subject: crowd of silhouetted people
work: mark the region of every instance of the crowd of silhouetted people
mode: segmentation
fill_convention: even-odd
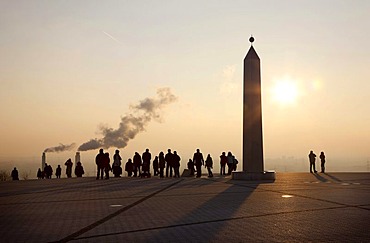
[[[53,169],[51,165],[46,163],[45,162],[45,166],[43,170],[41,170],[41,168],[38,169],[37,174],[37,178],[40,179],[51,179],[53,174]],[[71,159],[70,158],[65,162],[66,170],[66,176],[69,178],[73,177],[72,176],[72,169],[73,163]],[[81,176],[85,173],[81,162],[80,161],[76,163],[75,172],[76,177],[83,177]],[[55,174],[56,178],[61,178],[62,170],[61,166],[59,164],[58,167],[56,169]]]
[[[133,157],[128,159],[124,166],[124,170],[127,174],[128,177],[135,177],[148,178],[152,176],[151,169],[151,160],[152,162],[153,176],[158,176],[161,178],[168,177],[172,177],[176,178],[180,177],[181,158],[177,152],[170,149],[168,149],[166,154],[162,151],[152,160],[152,156],[148,148],[141,156],[137,151]],[[110,164],[111,160],[108,152],[104,152],[101,148],[96,156],[95,161],[97,168],[97,174],[96,179],[110,179],[110,172],[112,172],[115,177],[119,177],[123,174],[122,163],[122,159],[119,154],[119,150],[116,150],[113,156],[113,161],[112,165]],[[213,177],[213,159],[209,153],[204,161],[203,153],[202,154],[198,148],[193,156],[193,159],[189,159],[187,164],[188,176],[192,176],[201,177],[202,173],[202,166],[206,167],[208,173],[208,177]],[[228,175],[230,175],[232,171],[236,170],[238,162],[230,151],[227,156],[224,151],[220,157],[221,175],[226,175],[226,164],[228,167]]]

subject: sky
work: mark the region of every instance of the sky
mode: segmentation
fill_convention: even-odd
[[[0,133],[0,168],[29,167],[32,172],[40,167],[42,151],[53,146],[76,144],[71,150],[63,152],[47,152],[47,161],[55,167],[74,156],[79,146],[93,139],[102,139],[104,128],[118,130],[122,119],[138,112],[135,108],[145,100],[158,101],[158,90],[168,90],[175,99],[156,110],[133,139],[127,138],[127,146],[120,149],[124,162],[137,151],[141,153],[148,147],[154,155],[171,148],[181,156],[183,166],[198,147],[205,154],[211,153],[217,170],[221,151],[232,151],[241,161],[242,145],[242,114],[243,60],[250,46],[249,38],[252,34],[255,39],[253,45],[261,60],[263,129],[265,168],[279,171],[308,170],[308,154],[311,149],[317,154],[324,150],[327,157],[327,167],[335,171],[368,169],[370,157],[370,91],[370,26],[370,1],[313,0],[309,1],[106,1],[13,1],[1,0],[0,5]],[[93,174],[96,149],[81,152],[81,161]],[[108,151],[112,154],[116,148],[112,146]]]

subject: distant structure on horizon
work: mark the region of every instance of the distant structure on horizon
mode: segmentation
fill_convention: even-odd
[[[275,179],[275,172],[268,172],[264,171],[263,146],[262,123],[261,86],[260,59],[253,46],[254,38],[250,37],[251,46],[244,60],[244,67],[243,84],[244,88],[243,99],[243,171],[233,172],[232,177],[233,179],[248,180],[271,180]]]
[[[46,156],[44,151],[42,154],[42,158],[41,169],[43,172],[45,167],[46,161]]]

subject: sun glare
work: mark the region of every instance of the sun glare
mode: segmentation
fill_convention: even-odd
[[[282,104],[293,104],[296,102],[298,94],[298,90],[297,86],[295,82],[287,79],[288,80],[284,80],[276,81],[274,87],[273,85],[272,92],[273,100]]]

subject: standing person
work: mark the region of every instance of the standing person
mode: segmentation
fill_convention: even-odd
[[[70,158],[65,162],[66,168],[66,174],[68,178],[71,178],[72,176],[72,168],[73,164]]]
[[[318,172],[316,171],[315,166],[316,154],[314,154],[312,150],[311,150],[308,156],[309,157],[310,167],[310,173],[314,173],[311,171],[313,170],[315,174],[316,173]]]
[[[141,174],[141,170],[140,168],[142,164],[142,159],[139,153],[137,152],[135,152],[135,154],[133,158],[133,162],[134,168],[133,167],[134,177],[140,176]]]
[[[234,160],[235,158],[229,150],[227,157],[228,173],[228,175],[231,175],[232,170],[233,172],[234,164]]]
[[[155,156],[155,159],[153,161],[153,166],[154,176],[157,176],[159,174],[158,167],[159,169],[159,165],[158,156]]]
[[[211,154],[208,154],[205,162],[205,167],[207,168],[208,172],[208,177],[213,177],[212,169],[213,167],[213,161],[210,155]]]
[[[12,180],[19,180],[18,170],[17,170],[15,166],[11,173]]]
[[[180,157],[177,153],[177,151],[174,151],[173,158],[173,163],[174,173],[174,177],[180,178],[178,177],[180,177],[179,170],[180,166],[180,162],[181,158]]]
[[[158,158],[159,160],[159,170],[160,178],[164,178],[164,172],[165,164],[165,160],[164,153],[161,151],[159,154]]]
[[[325,161],[325,156],[324,152],[321,152],[320,155],[320,157],[319,157],[321,161],[321,173],[325,173],[325,165],[326,159]]]
[[[150,169],[151,153],[150,154],[149,149],[145,149],[147,150],[142,154],[142,159],[143,163],[142,168],[143,172],[147,177],[150,176]]]
[[[227,159],[227,155],[226,157],[225,152],[222,152],[222,155],[220,157],[220,175],[226,175],[225,170],[226,165],[228,160]]]
[[[103,161],[104,159],[104,153],[103,149],[100,149],[98,154],[96,156],[95,160],[97,167],[97,175],[96,180],[98,180],[100,176],[101,179],[103,179],[104,171]]]
[[[190,176],[194,176],[195,172],[194,165],[194,163],[190,158],[187,164],[187,168],[188,168],[190,172]]]
[[[57,178],[60,178],[61,176],[61,168],[59,164],[58,167],[56,169],[56,174],[55,174]]]
[[[233,167],[233,171],[236,171],[237,167],[238,161],[235,157],[234,155]]]
[[[166,166],[166,176],[167,178],[169,173],[171,178],[172,177],[173,169],[173,155],[170,148],[169,150],[168,148],[168,152],[165,156]],[[170,174],[169,172],[170,170]]]
[[[77,164],[75,168],[75,175],[78,177],[82,177],[83,173],[84,175],[84,170],[82,165],[80,161],[78,162],[77,163]]]
[[[128,174],[128,177],[131,177],[133,172],[133,164],[131,159],[129,158],[125,165],[125,170]]]
[[[52,165],[46,165],[45,168],[46,177],[47,179],[51,179],[53,171],[52,167],[50,166]]]
[[[105,174],[105,179],[109,179],[109,173],[112,169],[110,163],[110,159],[109,154],[107,151],[104,155],[103,159],[103,163]]]
[[[37,174],[37,178],[39,179],[43,179],[42,174],[41,168],[39,168]]]
[[[202,154],[198,148],[196,151],[196,152],[193,157],[193,161],[196,167],[197,175],[196,177],[198,178],[201,177],[201,168],[204,164],[204,159]]]
[[[121,173],[122,175],[121,161],[122,159],[120,155],[119,154],[119,150],[116,150],[114,155],[113,158],[113,162],[112,166],[114,177],[120,177]]]

